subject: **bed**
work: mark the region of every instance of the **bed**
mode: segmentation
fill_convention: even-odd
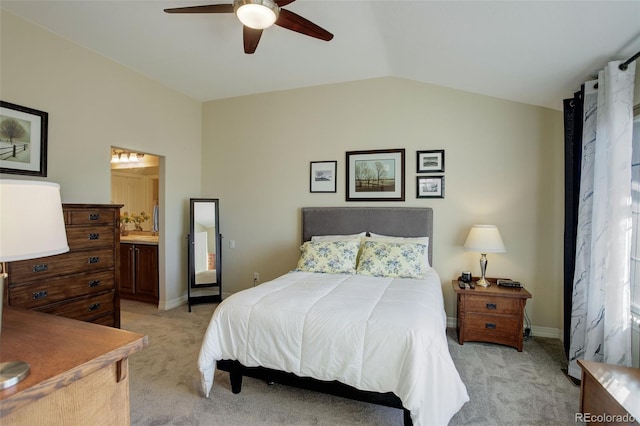
[[[417,425],[446,424],[469,398],[449,353],[445,331],[446,322],[440,278],[430,266],[433,252],[432,237],[432,210],[428,208],[336,207],[336,208],[302,208],[302,253],[296,269],[267,283],[235,294],[224,300],[215,311],[205,334],[198,361],[204,394],[209,396],[216,367],[229,372],[233,393],[240,392],[243,375],[403,409],[405,424]],[[411,258],[420,257],[420,272],[416,268],[398,275],[375,273],[376,259],[371,263],[373,270],[363,267],[382,249],[400,250]],[[326,271],[318,272],[317,258],[305,258],[312,250],[337,249],[352,253],[356,243],[357,269],[352,273],[351,254],[344,254],[346,272]],[[384,240],[385,235],[395,239]]]

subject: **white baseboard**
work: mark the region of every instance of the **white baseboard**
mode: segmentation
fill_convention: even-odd
[[[168,310],[173,309],[182,305],[187,304],[187,294],[169,301],[159,302],[158,309],[163,310]],[[234,293],[228,293],[222,292],[222,299],[224,300]]]
[[[554,338],[561,339],[561,330],[557,328],[545,327],[531,326],[531,335],[534,336],[548,338]],[[447,327],[453,328],[457,326],[457,318],[453,317],[447,317]]]

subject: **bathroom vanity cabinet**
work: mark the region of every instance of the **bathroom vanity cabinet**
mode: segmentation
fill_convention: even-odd
[[[130,242],[124,242],[120,244],[121,250],[120,285],[120,294],[122,298],[144,302],[157,304],[159,300],[158,257],[158,250],[157,243],[145,242],[136,242],[133,238]]]

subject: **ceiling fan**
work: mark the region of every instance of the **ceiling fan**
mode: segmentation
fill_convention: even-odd
[[[246,54],[254,53],[260,40],[263,30],[274,24],[287,29],[312,37],[327,41],[332,39],[333,35],[324,29],[299,15],[282,8],[296,0],[234,0],[232,4],[223,4],[183,7],[164,9],[165,13],[235,13],[243,25],[244,50]]]

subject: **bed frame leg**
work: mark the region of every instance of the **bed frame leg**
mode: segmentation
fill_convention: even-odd
[[[403,408],[404,418],[404,426],[413,426],[412,420],[411,418],[410,411],[406,409]]]
[[[235,371],[231,370],[229,373],[230,380],[232,393],[237,394],[241,392],[242,382],[243,377],[241,372],[237,370]]]

